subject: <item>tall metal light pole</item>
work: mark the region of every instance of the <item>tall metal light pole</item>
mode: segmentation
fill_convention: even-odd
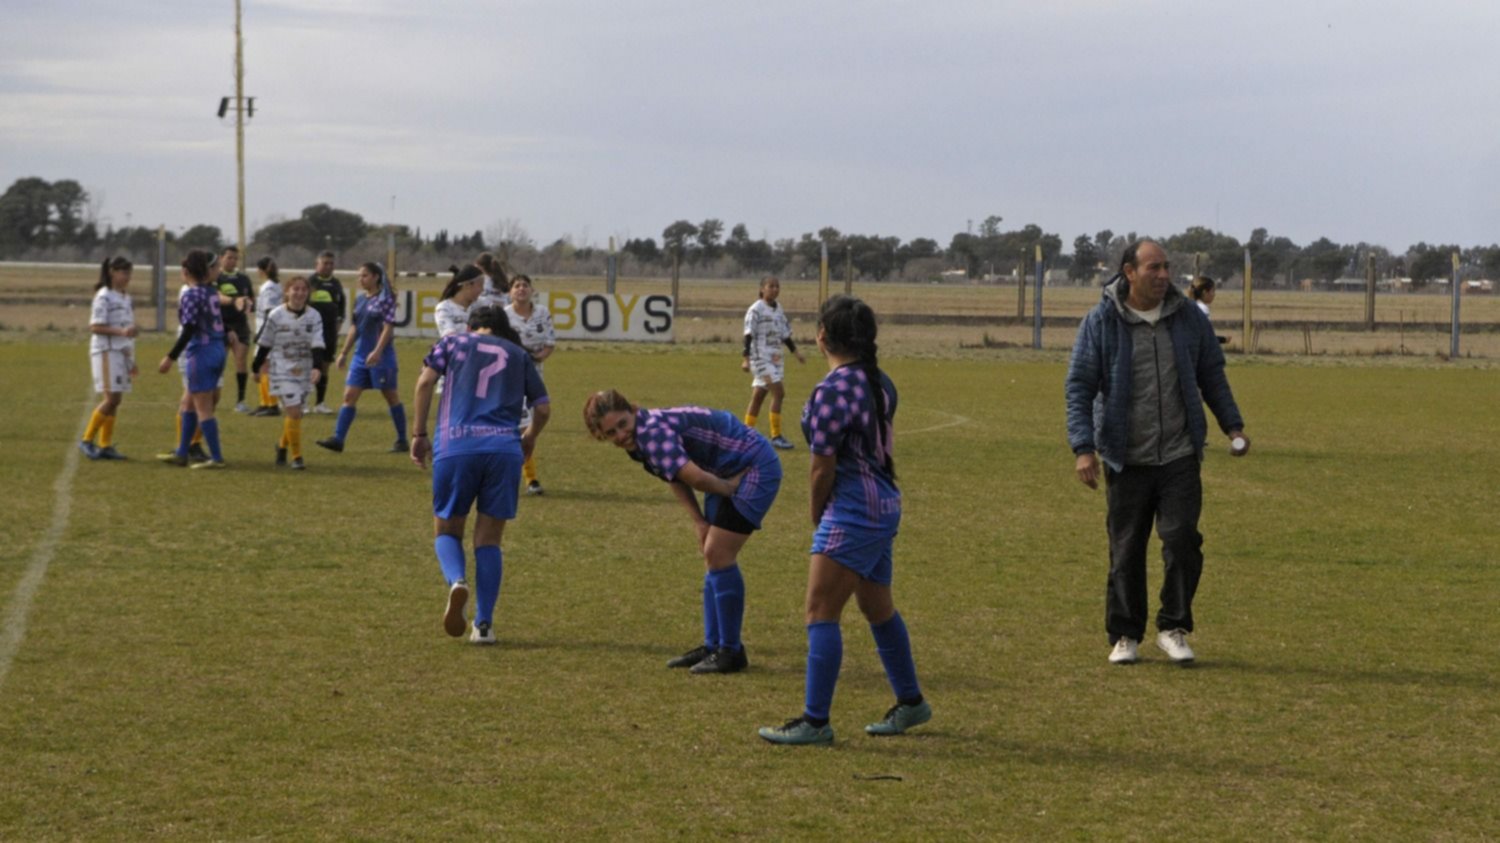
[[[247,247],[245,229],[244,133],[245,105],[243,86],[244,65],[243,60],[243,43],[241,25],[241,0],[235,0],[235,108],[237,167],[237,244],[243,255]]]

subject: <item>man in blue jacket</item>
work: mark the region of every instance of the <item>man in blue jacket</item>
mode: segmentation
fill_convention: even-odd
[[[1157,644],[1174,662],[1191,663],[1195,657],[1185,638],[1193,631],[1192,601],[1202,572],[1201,534],[1197,531],[1202,502],[1200,469],[1207,434],[1206,403],[1231,441],[1231,454],[1242,456],[1250,446],[1225,373],[1225,360],[1207,317],[1172,285],[1168,257],[1160,244],[1144,239],[1127,247],[1118,274],[1105,286],[1101,302],[1082,320],[1072,353],[1066,384],[1067,430],[1079,481],[1096,489],[1101,472],[1105,478],[1110,561],[1106,600],[1106,627],[1112,648],[1109,660],[1115,664],[1134,664],[1147,625],[1146,548],[1153,521],[1162,540],[1165,569],[1157,619]]]

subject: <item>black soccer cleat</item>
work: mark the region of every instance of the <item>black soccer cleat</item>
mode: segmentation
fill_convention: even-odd
[[[689,671],[694,674],[724,674],[741,672],[748,667],[748,658],[743,648],[737,651],[722,647],[717,649],[707,657],[693,666]]]
[[[397,439],[389,451],[391,453],[406,453],[410,451],[410,446],[408,440],[404,439]]]
[[[277,447],[275,453],[275,467],[285,467],[287,464],[288,452],[287,448]]]
[[[315,441],[317,445],[324,448],[338,453],[342,453],[344,449],[344,441],[335,437],[329,437]]]
[[[667,668],[691,668],[711,655],[715,650],[705,645],[701,645],[667,662]]]

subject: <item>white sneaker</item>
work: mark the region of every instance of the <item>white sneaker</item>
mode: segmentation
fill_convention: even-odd
[[[1160,630],[1156,641],[1158,648],[1165,652],[1172,661],[1179,663],[1189,663],[1194,661],[1195,655],[1186,640],[1187,633],[1184,629]]]
[[[443,617],[443,625],[446,633],[453,638],[462,636],[467,624],[464,614],[464,610],[469,594],[469,588],[464,580],[458,580],[451,585],[450,592]]]
[[[1127,637],[1121,637],[1116,642],[1108,658],[1110,663],[1118,665],[1134,664],[1139,661],[1138,642]]]
[[[493,645],[498,642],[493,632],[491,624],[487,623],[477,623],[473,625],[469,639],[470,643],[477,645]]]
[[[241,401],[236,404],[234,408],[235,412],[242,413],[242,414],[251,412],[251,408],[246,403]]]
[[[333,410],[324,403],[318,403],[312,408],[312,412],[316,414],[332,414]]]

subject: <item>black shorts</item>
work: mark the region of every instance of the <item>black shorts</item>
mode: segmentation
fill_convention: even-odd
[[[248,347],[251,341],[248,320],[243,320],[235,322],[226,321],[224,324],[226,335],[226,346],[229,345],[227,337],[231,334],[237,336],[242,344]]]
[[[749,522],[734,506],[731,499],[715,495],[704,503],[713,511],[708,519],[711,526],[742,535],[749,535],[756,531],[756,527]]]

